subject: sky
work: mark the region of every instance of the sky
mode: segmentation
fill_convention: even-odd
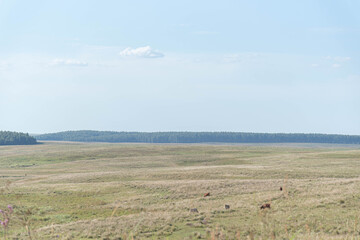
[[[91,0],[31,0],[0,0],[0,130],[18,131],[33,133],[46,133],[70,130],[153,131],[218,131],[351,134],[360,135],[360,15],[360,0],[272,0],[227,0],[221,1],[195,0],[134,0],[130,1],[110,0],[95,1]]]

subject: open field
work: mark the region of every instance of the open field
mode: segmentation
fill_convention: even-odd
[[[40,145],[30,146],[0,146],[0,208],[4,209],[9,204],[14,205],[14,213],[9,226],[9,239],[28,239],[27,228],[34,239],[246,239],[360,239],[360,146],[354,145],[299,144],[259,145],[230,145],[120,144],[62,143],[49,142]],[[271,203],[271,209],[259,210],[262,203]],[[207,192],[212,194],[208,197],[202,197]],[[197,207],[198,213],[189,211]],[[225,204],[230,205],[230,209],[224,209]]]

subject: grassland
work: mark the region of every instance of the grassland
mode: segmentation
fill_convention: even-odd
[[[15,207],[9,227],[9,239],[29,239],[28,232],[32,234],[32,239],[216,239],[360,239],[360,146],[291,144],[273,145],[188,145],[57,143],[48,142],[40,145],[28,146],[0,146],[0,208],[4,209],[9,203]],[[259,210],[262,203],[271,203],[271,209]],[[211,192],[210,197],[203,198],[205,192]],[[193,208],[198,208],[198,213],[189,212]],[[230,205],[230,209],[224,209],[225,204]]]

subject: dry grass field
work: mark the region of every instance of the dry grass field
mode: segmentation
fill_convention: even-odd
[[[0,146],[0,208],[5,210],[8,204],[15,206],[8,229],[8,239],[195,239],[360,239],[360,146],[291,144],[265,145],[182,145],[60,143],[49,142],[34,146]],[[271,203],[271,209],[260,210],[260,206],[265,203]],[[225,209],[225,204],[230,205],[230,209]],[[190,212],[195,207],[199,212]],[[211,196],[203,197],[209,191]],[[0,239],[4,239],[3,230]]]

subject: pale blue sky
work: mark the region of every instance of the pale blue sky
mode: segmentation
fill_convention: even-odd
[[[303,132],[360,134],[360,1],[355,0],[253,1],[193,1],[117,1],[63,0],[59,1],[35,0],[30,1],[0,0],[0,130],[10,130],[38,133],[85,129],[125,131],[234,131],[257,132]]]

